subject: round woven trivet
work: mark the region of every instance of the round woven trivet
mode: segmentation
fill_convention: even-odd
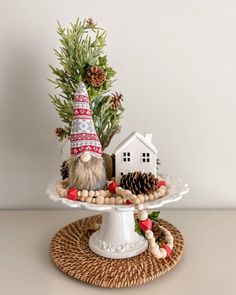
[[[113,288],[119,288],[143,284],[156,278],[162,275],[175,266],[182,256],[184,243],[183,238],[179,230],[169,223],[161,219],[160,223],[171,232],[174,237],[174,247],[170,256],[164,259],[157,260],[148,250],[135,257],[124,259],[110,259],[99,256],[91,251],[88,245],[89,236],[94,232],[91,229],[91,224],[100,223],[102,218],[101,214],[90,217],[79,220],[68,225],[59,231],[53,238],[50,245],[50,251],[51,259],[60,270],[72,277],[90,284],[102,287]],[[155,235],[155,224],[153,230]]]

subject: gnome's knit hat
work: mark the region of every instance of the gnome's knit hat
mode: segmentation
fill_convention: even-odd
[[[70,139],[71,145],[71,155],[79,157],[82,153],[86,151],[90,152],[91,156],[97,157],[97,158],[101,157],[102,151],[101,144],[95,129],[89,104],[89,100],[87,91],[85,86],[83,82],[81,82],[77,90],[74,98],[73,111],[73,117],[71,133]]]

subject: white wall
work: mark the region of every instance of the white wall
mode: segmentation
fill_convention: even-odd
[[[69,1],[1,0],[0,19],[0,181],[0,208],[52,208],[56,206],[47,199],[45,192],[48,183],[58,177],[58,167],[60,163],[60,147],[54,135],[54,128],[58,126],[59,120],[47,95],[53,89],[47,80],[51,75],[47,64],[55,64],[56,60],[52,49],[59,45],[56,33],[56,19],[60,20],[63,25],[67,25],[78,16],[85,17],[91,16],[102,26],[106,28],[109,35],[107,50],[109,60],[118,73],[118,81],[114,89],[122,91],[125,96],[126,109],[122,132],[113,140],[110,151],[132,130],[152,132],[154,141],[158,148],[162,163],[162,170],[170,174],[181,176],[189,183],[191,190],[190,195],[176,206],[183,207],[236,207],[235,179],[236,155],[236,36],[236,1],[184,0],[155,0],[83,1],[79,0]]]

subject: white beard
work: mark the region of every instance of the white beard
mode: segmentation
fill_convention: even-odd
[[[80,158],[81,157],[72,157],[68,160],[69,174],[69,184],[71,187],[75,187],[80,190],[100,190],[105,188],[106,182],[106,172],[105,170],[103,158],[98,158],[92,157],[89,161],[84,163]]]

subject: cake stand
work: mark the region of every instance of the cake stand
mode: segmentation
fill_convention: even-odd
[[[61,202],[65,205],[74,208],[83,209],[93,211],[98,211],[103,213],[101,227],[90,236],[89,241],[89,248],[96,254],[107,258],[122,259],[137,256],[146,250],[148,246],[147,240],[142,236],[135,232],[135,226],[134,215],[135,209],[134,205],[101,205],[69,200],[58,195],[56,191],[56,185],[54,184],[49,187],[48,191],[50,198],[54,201]],[[149,210],[161,208],[163,205],[180,200],[189,190],[188,185],[184,183],[181,178],[173,177],[167,175],[161,174],[161,177],[167,181],[167,190],[168,192],[166,196],[159,199],[143,203],[145,209]]]

